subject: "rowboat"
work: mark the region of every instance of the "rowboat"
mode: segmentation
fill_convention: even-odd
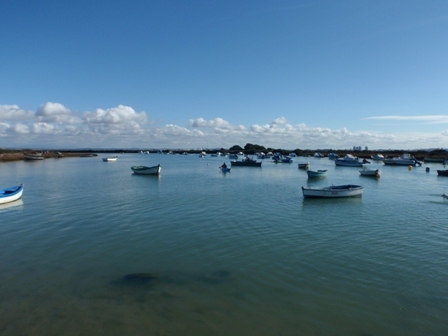
[[[299,163],[298,165],[298,169],[309,169],[310,163],[308,162],[304,163]]]
[[[219,167],[220,169],[223,173],[230,172],[231,170],[231,168],[229,167],[221,167],[223,166]]]
[[[133,166],[131,167],[132,171],[136,174],[149,175],[159,175],[161,170],[161,168],[160,163],[159,165],[150,167],[144,166]]]
[[[448,170],[437,170],[437,174],[440,176],[448,176]]]
[[[103,158],[102,160],[105,162],[110,162],[117,161],[117,158],[119,157],[115,156],[113,157]]]
[[[446,158],[429,158],[425,157],[424,159],[425,163],[441,163],[445,164],[446,162]]]
[[[15,186],[3,189],[0,190],[0,204],[11,202],[15,201],[21,198],[23,193],[24,187],[23,183],[22,185],[16,186]]]
[[[333,185],[329,187],[319,188],[306,188],[302,186],[303,197],[329,198],[334,198],[351,197],[362,196],[363,190],[363,186],[353,185],[343,185],[335,186]]]
[[[375,169],[375,170],[364,167],[363,169],[359,170],[360,174],[360,175],[364,176],[375,177],[380,177],[380,171],[379,169]]]
[[[327,174],[327,170],[316,170],[318,171],[307,170],[307,172],[308,178],[325,177]]]

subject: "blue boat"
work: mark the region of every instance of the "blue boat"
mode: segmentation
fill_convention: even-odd
[[[327,175],[327,170],[319,170],[315,171],[309,170],[308,169],[307,174],[309,178],[324,177]]]
[[[16,186],[15,186],[3,189],[0,190],[0,204],[11,202],[15,201],[21,198],[23,193],[24,187],[23,183],[22,185]]]

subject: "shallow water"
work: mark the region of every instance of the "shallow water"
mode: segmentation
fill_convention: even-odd
[[[380,166],[382,173],[380,180],[360,176],[357,168],[337,167],[328,159],[296,158],[294,164],[275,164],[265,159],[261,167],[233,167],[230,173],[222,174],[217,167],[229,159],[196,156],[124,154],[115,162],[102,162],[101,157],[52,159],[36,162],[20,161],[0,164],[0,188],[25,183],[23,200],[0,207],[0,335],[63,335],[93,334],[197,335],[448,335],[448,265],[447,261],[448,233],[448,200],[440,196],[448,190],[448,178],[437,176],[436,169],[443,169],[442,164],[431,164],[413,168]],[[365,187],[362,198],[327,200],[302,198],[301,186],[327,186],[333,184],[358,184]],[[132,175],[132,165],[154,165],[159,163],[162,167],[161,177]],[[297,162],[309,161],[312,169],[328,169],[328,177],[309,181],[305,171],[297,169]],[[132,273],[152,273],[158,277],[149,281],[127,281],[124,276]]]

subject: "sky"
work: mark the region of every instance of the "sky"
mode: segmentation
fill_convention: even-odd
[[[448,0],[417,1],[411,0],[205,0],[182,1],[166,0],[0,0],[0,148],[141,148],[191,149],[243,147],[248,143],[282,149],[349,149],[356,145],[373,149],[448,148]]]

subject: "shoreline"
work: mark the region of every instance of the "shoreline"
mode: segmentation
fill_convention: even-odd
[[[421,150],[382,150],[384,151],[364,150],[357,151],[353,150],[311,150],[289,150],[278,149],[270,151],[278,152],[284,155],[288,155],[293,152],[299,157],[313,157],[314,153],[319,152],[327,157],[330,152],[342,157],[347,154],[351,154],[362,159],[369,159],[376,154],[381,154],[387,157],[396,157],[400,156],[404,153],[409,153],[419,161],[424,161],[424,158],[437,159],[448,159],[448,151],[441,149],[431,151]],[[100,154],[127,154],[132,153],[136,154],[141,152],[141,150],[125,150],[121,149],[117,150],[55,150],[48,151],[34,150],[16,150],[0,149],[0,162],[5,162],[22,160],[26,160],[26,154],[41,153],[44,159],[53,158],[86,157],[96,157]],[[181,154],[186,153],[194,155],[204,151],[208,154],[217,153],[217,150],[172,150],[163,152],[163,154]],[[255,154],[256,150],[241,150],[244,154],[251,155]],[[223,153],[232,154],[236,154],[240,151],[227,150],[221,149]],[[155,149],[148,152],[154,154],[159,153]]]

